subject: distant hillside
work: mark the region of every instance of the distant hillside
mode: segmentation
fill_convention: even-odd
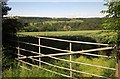
[[[34,22],[38,22],[43,21],[41,22],[48,21],[68,21],[72,19],[66,18],[55,18],[43,17],[20,17],[20,21],[21,20],[24,22],[31,22],[29,23]]]

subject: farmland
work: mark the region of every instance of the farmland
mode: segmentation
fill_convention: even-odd
[[[47,32],[18,32],[18,34],[20,34],[32,36],[54,36],[58,37],[63,36],[70,37],[68,36],[79,37],[81,36],[88,37],[95,39],[97,42],[106,43],[115,43],[116,39],[117,41],[116,33],[108,31],[102,30],[82,30],[80,31],[61,31]]]

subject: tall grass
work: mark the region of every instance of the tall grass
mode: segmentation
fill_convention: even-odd
[[[51,77],[51,79],[54,77],[62,77],[62,76],[54,74],[55,73],[48,72],[42,69],[41,69],[34,67],[28,67],[27,65],[23,64],[21,65],[28,68],[31,70],[27,70],[18,66],[17,65],[18,64],[15,64],[16,66],[13,67],[15,68],[11,67],[11,68],[4,71],[3,73],[3,77],[44,77],[48,78],[46,77]],[[88,66],[87,66],[79,64],[72,64],[72,69],[78,70],[89,73],[100,75],[108,77],[115,77],[115,71],[111,70],[104,69]],[[115,67],[115,59],[111,59],[99,58],[88,58],[83,56],[79,56],[81,57],[75,58],[73,56],[73,61],[76,61],[86,63],[97,65],[108,67],[116,68]],[[68,75],[69,75],[69,71],[61,69],[56,68],[43,64],[42,63],[42,67],[45,68],[49,69],[53,71],[54,71]],[[49,63],[60,66],[69,68],[69,63],[61,61],[53,60],[55,61],[49,62]],[[76,78],[83,77],[92,77],[92,76],[79,73],[77,73],[73,72],[73,77],[78,77]],[[64,57],[68,59],[70,57]]]

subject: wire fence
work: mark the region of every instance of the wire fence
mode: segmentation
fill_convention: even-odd
[[[26,64],[29,65],[45,70],[52,73],[60,75],[65,77],[72,78],[73,78],[73,72],[89,75],[102,78],[110,79],[110,78],[103,76],[95,74],[90,73],[77,70],[73,69],[72,68],[72,64],[79,64],[87,66],[95,67],[98,68],[105,69],[113,71],[117,71],[116,70],[115,68],[106,67],[93,64],[84,63],[82,62],[72,61],[72,55],[77,55],[75,54],[84,55],[96,57],[111,58],[113,57],[111,56],[101,55],[89,53],[90,52],[92,52],[101,51],[114,49],[114,47],[107,47],[109,46],[108,44],[94,43],[90,42],[76,41],[67,40],[54,38],[44,37],[35,37],[38,38],[38,44],[31,43],[22,41],[19,40],[19,36],[18,35],[18,40],[16,41],[18,44],[18,47],[16,47],[18,54],[17,53],[18,57],[18,58],[15,59],[18,60],[18,61]],[[65,50],[53,47],[42,45],[41,44],[41,39],[43,39],[57,41],[65,42],[69,43],[69,50]],[[92,49],[86,50],[76,51],[72,51],[72,45],[73,43],[84,44],[97,45],[101,46],[105,46],[106,47]],[[65,67],[63,67],[49,63],[42,60],[40,59],[46,57],[50,58],[54,60],[63,61],[69,63],[69,68]],[[45,68],[42,67],[42,63],[44,64],[52,67],[61,69],[69,71],[70,73],[69,75],[63,74],[49,69]],[[19,46],[21,43],[24,44],[35,46],[39,48],[38,51],[38,52],[33,51],[22,48]],[[41,48],[44,48],[54,50],[60,51],[62,53],[48,54],[44,54],[41,52]],[[31,53],[36,54],[31,56],[26,56],[22,54],[21,53],[20,51],[30,52]],[[31,63],[23,60],[24,59],[30,59],[34,61],[39,62],[39,64],[37,65]],[[61,58],[56,57],[59,56],[66,56],[64,55],[69,55],[69,60]],[[14,41],[16,40],[12,40],[10,41]],[[30,69],[24,68],[28,70]],[[20,66],[23,68],[25,67]]]

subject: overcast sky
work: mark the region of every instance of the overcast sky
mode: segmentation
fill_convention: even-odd
[[[26,0],[9,0],[8,3],[9,7],[13,8],[12,9],[9,13],[9,16],[30,16],[47,17],[61,17],[74,18],[85,17],[83,18],[92,17],[101,17],[105,16],[104,14],[100,13],[101,11],[106,9],[108,7],[106,7],[102,4],[106,3],[102,0],[83,0],[85,1],[81,0],[28,0],[30,1]]]

